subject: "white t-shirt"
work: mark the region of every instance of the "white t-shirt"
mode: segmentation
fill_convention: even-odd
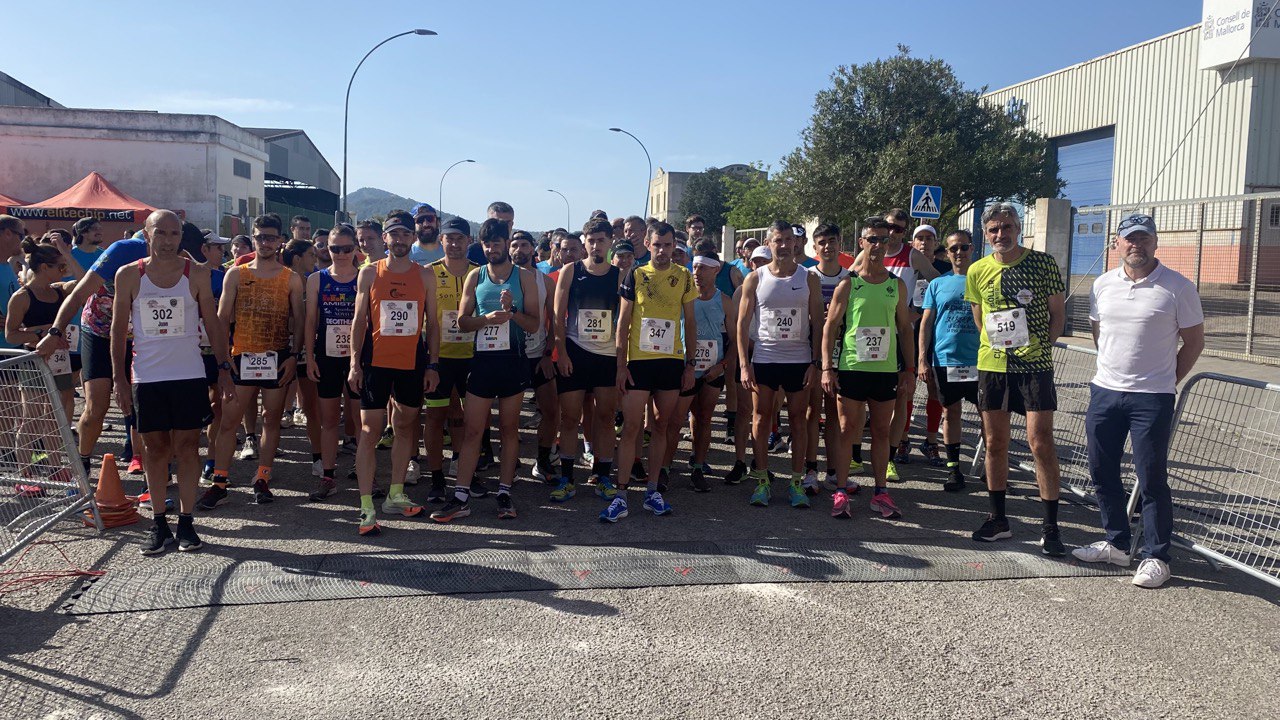
[[[1160,263],[1151,274],[1139,281],[1132,281],[1121,267],[1098,276],[1093,285],[1090,300],[1090,319],[1099,325],[1097,370],[1092,383],[1113,391],[1172,394],[1176,392],[1176,358],[1180,331],[1203,323],[1204,317],[1199,295],[1193,283],[1180,274]]]

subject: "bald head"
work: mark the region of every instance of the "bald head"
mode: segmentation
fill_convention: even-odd
[[[145,227],[149,230],[159,226],[162,221],[168,220],[176,224],[180,227],[182,223],[174,211],[161,209],[155,211],[149,215],[145,223]]]

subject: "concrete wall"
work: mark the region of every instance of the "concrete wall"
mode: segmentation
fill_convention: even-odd
[[[0,107],[0,191],[34,202],[57,194],[95,170],[123,191],[153,206],[184,211],[188,219],[203,227],[218,227],[217,199],[220,194],[233,197],[233,211],[239,199],[256,198],[260,205],[263,197],[263,176],[267,154],[262,139],[216,116],[18,107]],[[233,158],[249,162],[251,178],[245,179],[233,175]]]

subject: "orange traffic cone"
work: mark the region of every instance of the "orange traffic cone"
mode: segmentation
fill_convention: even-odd
[[[125,496],[118,468],[113,454],[104,454],[95,495],[95,500],[104,528],[112,528],[137,523],[141,518],[137,511],[137,503]],[[92,511],[86,511],[86,525],[92,525]]]

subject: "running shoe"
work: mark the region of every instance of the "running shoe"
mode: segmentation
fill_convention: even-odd
[[[206,490],[196,505],[197,510],[211,511],[228,498],[229,493],[227,488],[214,485]]]
[[[127,467],[127,474],[134,475],[140,475],[144,473],[142,462],[140,456],[135,455],[131,459]]]
[[[375,536],[381,534],[381,528],[376,519],[376,512],[373,510],[362,510],[360,514],[359,526],[358,531],[360,536]]]
[[[291,428],[295,425],[294,409],[290,408],[286,408],[283,412],[281,417],[280,424],[280,428]]]
[[[643,503],[643,507],[658,516],[668,515],[674,510],[664,499],[660,491],[646,491]]]
[[[253,435],[246,435],[241,448],[237,454],[237,459],[244,460],[257,459],[259,451],[257,437]]]
[[[496,499],[498,519],[514,519],[518,516],[514,507],[509,493],[504,492],[497,495]]]
[[[833,493],[832,498],[833,505],[832,506],[831,517],[841,519],[850,519],[852,518],[848,496],[845,492],[838,491]]]
[[[614,498],[608,507],[600,513],[600,520],[614,523],[628,516],[629,512],[625,498],[620,494]]]
[[[384,430],[375,448],[382,450],[391,448],[394,441],[394,432],[392,428],[388,426]]]
[[[869,470],[869,463],[859,460],[851,458],[849,466],[849,475],[864,474],[868,474]]]
[[[920,452],[927,460],[930,465],[936,467],[940,467],[944,466],[946,462],[941,456],[938,444],[937,442],[922,441],[919,446]]]
[[[943,484],[943,489],[948,492],[960,492],[964,490],[966,481],[964,475],[957,466],[950,469],[948,478]]]
[[[595,462],[595,457],[592,449],[589,443],[585,443],[581,456],[583,463],[589,466],[594,466]]]
[[[846,486],[844,489],[845,494],[851,496],[856,494],[860,491],[862,486],[850,477],[846,482]]]
[[[557,503],[564,502],[572,498],[576,495],[576,486],[566,478],[561,478],[557,483],[555,487],[550,494],[550,500]]]
[[[404,485],[409,486],[415,486],[419,484],[421,476],[421,468],[423,465],[418,458],[411,458],[408,462],[404,479]]]
[[[592,476],[595,480],[595,494],[599,497],[608,500],[612,500],[618,496],[618,488],[608,477],[598,476]]]
[[[762,507],[767,507],[771,498],[771,485],[767,477],[757,476],[754,471],[748,475],[757,482],[756,487],[751,496],[750,501],[751,505]]]
[[[190,516],[180,516],[178,520],[176,535],[179,551],[184,552],[196,551],[202,548],[203,544],[200,538],[194,529],[193,520]]]
[[[833,469],[827,469],[822,485],[823,489],[830,492],[835,492],[838,488],[836,474]]]
[[[1041,552],[1046,556],[1055,557],[1062,557],[1066,555],[1066,550],[1060,538],[1059,528],[1055,525],[1045,525],[1042,529],[1042,537],[1040,541]]]
[[[479,478],[473,478],[473,479],[469,487],[469,493],[472,498],[483,498],[488,496],[490,492],[486,485]]]
[[[407,495],[403,493],[388,496],[383,502],[381,507],[383,512],[387,514],[394,514],[398,513],[404,517],[414,517],[418,515],[422,512],[423,508],[409,499]]]
[[[885,492],[874,495],[870,503],[870,507],[873,512],[879,512],[884,519],[896,519],[901,517],[901,513],[887,492]]]
[[[1132,580],[1133,585],[1149,589],[1159,588],[1169,580],[1171,576],[1167,563],[1156,558],[1145,558],[1140,564]]]
[[[690,475],[690,482],[692,487],[695,492],[704,493],[709,492],[711,488],[705,477],[704,467],[700,466],[691,470]]]
[[[788,486],[789,502],[793,508],[801,509],[810,507],[810,502],[807,494],[802,484],[793,483]]]
[[[816,496],[819,491],[819,485],[818,474],[816,470],[808,470],[805,475],[802,482],[803,491],[810,496]]]
[[[432,480],[432,485],[427,494],[427,501],[430,503],[441,503],[445,502],[447,486],[444,478],[437,480]]]
[[[313,462],[311,468],[311,474],[315,477],[323,477],[323,460],[318,459]]]
[[[299,427],[307,427],[308,423],[308,419],[304,410],[299,406],[295,411],[293,415],[295,425]]]
[[[259,478],[254,481],[253,486],[255,501],[258,504],[268,504],[274,501],[274,496],[270,490],[268,481]]]
[[[138,497],[138,503],[140,508],[153,509],[151,491],[145,491],[140,495]],[[170,497],[166,497],[165,502],[165,511],[168,512],[173,510],[175,506],[174,500]]]
[[[316,491],[309,494],[308,499],[312,501],[321,501],[335,494],[337,490],[336,480],[330,478],[326,478],[322,476],[319,481]]]
[[[727,485],[736,485],[740,484],[748,469],[744,461],[738,460],[734,464],[729,473],[725,477],[723,482]]]
[[[1123,550],[1114,546],[1106,540],[1101,540],[1090,545],[1072,550],[1072,556],[1081,561],[1091,563],[1100,563],[1104,562],[1127,568],[1131,563],[1131,555]]]
[[[972,538],[976,541],[990,542],[994,542],[998,540],[1012,538],[1012,533],[1008,521],[1006,517],[996,518],[990,514],[979,529],[972,534]]]
[[[36,498],[45,496],[45,491],[41,486],[29,484],[20,484],[15,486],[15,496],[22,498]],[[148,495],[148,507],[149,505],[149,493],[143,493]]]
[[[162,554],[168,545],[174,542],[174,538],[166,522],[162,524],[153,524],[148,532],[145,543],[139,552],[143,555],[155,555]]]
[[[902,482],[896,464],[894,460],[890,460],[887,464],[886,475],[886,480],[890,482]]]
[[[213,472],[214,470],[212,466],[204,466],[202,469],[199,484],[202,487],[210,487],[213,483]]]
[[[471,511],[469,501],[459,500],[455,495],[449,499],[443,507],[435,512],[431,513],[431,519],[441,523],[447,523],[454,520],[464,518],[470,515]]]
[[[902,465],[911,464],[910,447],[909,442],[904,439],[897,449],[896,453],[892,456],[892,461]]]
[[[556,478],[556,473],[552,465],[548,461],[545,465],[540,461],[535,460],[531,473],[533,479],[543,482],[551,482],[553,478]]]
[[[496,463],[495,457],[492,451],[490,450],[481,453],[477,461],[476,472],[483,472],[493,467]]]
[[[767,441],[768,451],[772,453],[776,453],[783,452],[786,447],[786,443],[780,433],[774,431],[769,434]]]

